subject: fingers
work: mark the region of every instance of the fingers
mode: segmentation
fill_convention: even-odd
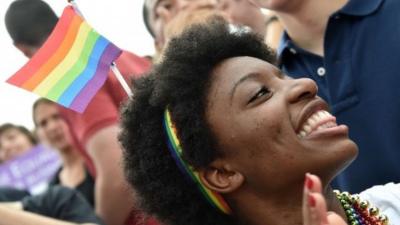
[[[338,215],[339,214],[328,212],[328,217],[327,215],[328,223],[330,225],[347,225],[347,224],[343,219],[343,218]]]
[[[317,176],[307,173],[305,177],[304,187],[303,192],[303,225],[316,225],[327,224],[326,204],[321,192],[322,192],[322,187],[321,182]]]
[[[308,195],[308,201],[309,225],[323,225],[328,224],[327,213],[327,209],[325,200],[322,194],[318,193],[313,193],[309,192]]]
[[[308,184],[308,189],[312,192],[317,192],[321,193],[322,191],[322,186],[321,181],[318,176],[308,173],[306,175],[306,181]]]
[[[306,174],[304,186],[303,197],[303,225],[346,225],[347,223],[343,221],[341,217],[335,213],[331,212],[327,212],[327,208],[325,199],[322,193],[322,185],[320,180],[317,176],[310,174]]]

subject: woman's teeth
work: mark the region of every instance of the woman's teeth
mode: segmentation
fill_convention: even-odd
[[[311,115],[303,125],[297,135],[301,138],[303,138],[309,135],[315,131],[333,127],[337,126],[336,120],[334,116],[333,116],[328,112],[324,110],[320,110]]]

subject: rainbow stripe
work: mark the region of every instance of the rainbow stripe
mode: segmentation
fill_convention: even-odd
[[[206,200],[214,207],[218,209],[225,214],[231,214],[231,209],[223,198],[220,194],[207,188],[202,182],[197,171],[196,171],[182,159],[183,151],[179,139],[178,140],[176,129],[172,120],[170,113],[167,108],[164,113],[164,128],[166,132],[168,139],[168,144],[169,150],[177,165],[179,169],[191,179],[196,185]]]
[[[52,33],[43,45],[31,59],[17,72],[6,81],[9,83],[35,93],[76,111],[82,113],[90,101],[105,82],[112,62],[120,55],[122,51],[112,43],[99,34],[80,16],[76,12],[72,6],[67,6],[64,11]]]

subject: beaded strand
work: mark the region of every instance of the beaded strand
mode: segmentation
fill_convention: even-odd
[[[339,200],[345,212],[349,225],[389,225],[389,221],[387,216],[379,213],[379,209],[375,207],[370,207],[369,201],[361,201],[358,195],[352,195],[347,192],[342,192],[335,190],[334,192]]]

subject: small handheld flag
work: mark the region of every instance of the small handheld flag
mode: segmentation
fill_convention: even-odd
[[[67,6],[54,29],[46,41],[34,56],[17,72],[6,81],[9,83],[24,89],[35,93],[76,111],[82,113],[90,101],[105,82],[112,63],[122,52],[119,48],[95,31],[75,10],[74,6]]]

